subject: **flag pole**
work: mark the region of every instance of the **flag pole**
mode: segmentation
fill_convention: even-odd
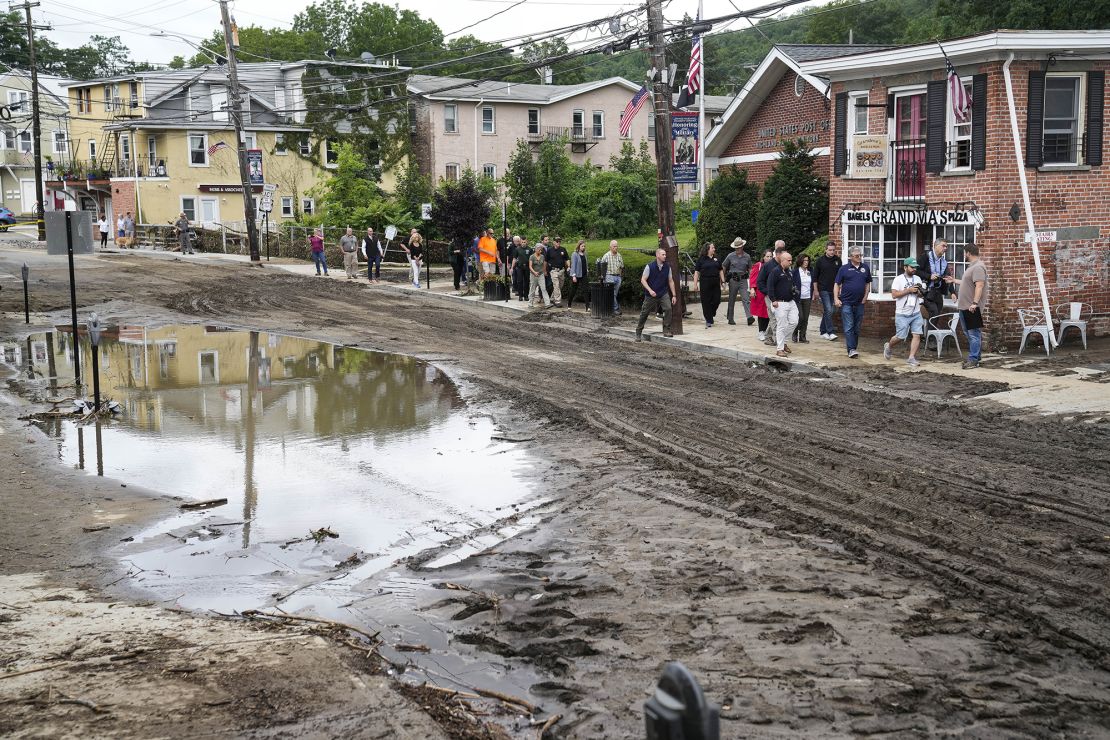
[[[704,38],[704,34],[699,34],[700,56],[698,87],[699,114],[698,143],[698,169],[699,199],[704,200],[705,186],[706,186],[705,177],[706,172],[704,144],[706,138],[704,105],[705,87],[706,52]],[[699,0],[698,20],[700,24],[703,16],[702,2]]]

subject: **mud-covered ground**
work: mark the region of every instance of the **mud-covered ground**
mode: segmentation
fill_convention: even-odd
[[[1104,736],[1110,732],[1110,430],[1106,425],[1027,415],[976,400],[997,386],[928,373],[894,376],[845,369],[833,376],[791,374],[649,344],[639,345],[558,322],[556,313],[531,321],[464,311],[415,295],[243,266],[209,266],[116,255],[80,272],[82,304],[98,304],[111,320],[196,321],[287,332],[427,357],[465,376],[505,428],[527,431],[534,454],[549,461],[543,491],[556,499],[540,526],[449,568],[427,570],[433,552],[404,564],[415,577],[474,589],[416,605],[445,624],[451,650],[481,652],[494,662],[529,662],[548,677],[530,688],[531,699],[565,715],[553,732],[578,737],[635,737],[642,732],[641,705],[665,660],[680,659],[697,673],[711,699],[721,705],[725,737],[964,734],[975,736]],[[0,568],[16,573],[20,546],[42,523],[0,516]],[[62,317],[67,299],[61,269],[43,266],[33,309]],[[58,515],[66,506],[46,464],[27,467],[19,490],[45,490],[40,510]],[[15,257],[0,252],[0,273],[19,273]],[[5,288],[0,311],[20,310],[18,297]],[[31,456],[8,443],[13,461]],[[5,511],[19,499],[4,495]]]

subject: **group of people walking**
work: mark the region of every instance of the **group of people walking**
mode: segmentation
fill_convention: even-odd
[[[746,241],[737,237],[731,244],[733,252],[720,260],[714,243],[705,244],[694,267],[694,290],[698,291],[706,328],[713,328],[725,288],[728,292],[727,324],[735,325],[735,303],[740,299],[749,325],[757,324],[757,339],[775,347],[777,357],[788,357],[792,352],[791,343],[808,343],[807,332],[813,302],[820,299],[822,310],[819,332],[822,339],[836,341],[834,317],[839,312],[848,358],[859,358],[859,339],[867,303],[874,288],[872,271],[863,260],[861,247],[853,246],[848,251],[848,262],[843,264],[835,243],[827,243],[825,253],[814,262],[809,255],[800,255],[796,262],[781,239],[763,253],[759,261],[754,263],[745,251]],[[988,275],[974,243],[963,247],[969,264],[961,278],[956,278],[946,256],[948,245],[944,239],[937,239],[930,248],[928,282],[917,275],[919,264],[913,255],[903,260],[903,274],[892,280],[891,295],[895,300],[895,333],[884,346],[884,357],[892,359],[894,347],[904,342],[909,344],[908,365],[915,366],[927,319],[942,315],[945,298],[957,293],[959,321],[969,339],[969,354],[964,369],[978,367],[981,357],[983,311],[988,299]],[[669,319],[663,326],[669,336]],[[643,327],[642,321],[637,331],[638,339]],[[650,296],[643,302],[646,311]]]
[[[352,227],[347,227],[344,234],[338,239],[338,246],[343,259],[344,269],[348,280],[358,279],[359,254],[367,265],[367,279],[373,283],[381,283],[381,265],[388,248],[387,241],[379,237],[372,227],[368,227],[364,235],[356,236]],[[401,241],[400,245],[410,265],[412,282],[416,287],[420,287],[420,277],[423,269],[424,253],[423,236],[413,227],[408,238]],[[309,240],[310,255],[314,264],[317,275],[328,275],[323,227],[317,227]]]

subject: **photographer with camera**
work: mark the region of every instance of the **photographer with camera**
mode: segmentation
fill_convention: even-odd
[[[884,346],[883,351],[885,359],[890,360],[892,356],[892,348],[900,342],[910,340],[910,348],[907,364],[915,368],[919,363],[916,356],[924,329],[924,320],[920,310],[926,294],[926,284],[916,275],[917,261],[912,255],[904,260],[903,274],[894,278],[891,287],[891,296],[896,299],[895,318],[896,333]]]
[[[747,284],[752,263],[750,257],[745,250],[746,241],[738,236],[731,244],[734,251],[725,258],[722,264],[722,269],[725,274],[729,291],[728,300],[727,318],[730,325],[735,325],[734,314],[734,307],[738,294],[742,302],[749,326],[756,322],[751,312],[749,292]]]

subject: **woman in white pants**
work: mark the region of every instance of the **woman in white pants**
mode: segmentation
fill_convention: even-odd
[[[420,277],[422,266],[423,251],[422,238],[419,233],[412,233],[408,246],[402,245],[408,256],[412,272],[412,281],[414,286],[420,288]]]

